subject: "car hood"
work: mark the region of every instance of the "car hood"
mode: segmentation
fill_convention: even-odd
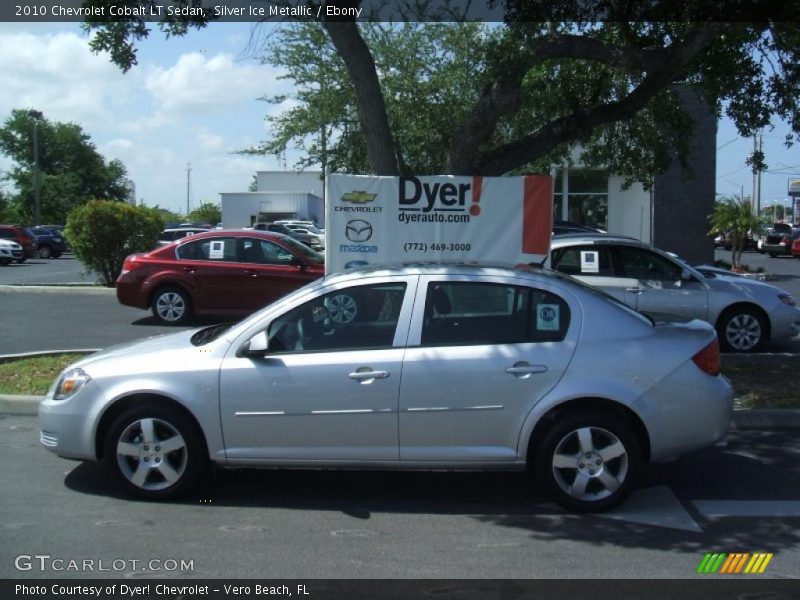
[[[94,364],[112,358],[118,359],[128,357],[139,359],[145,354],[152,355],[157,353],[178,351],[193,348],[190,339],[200,328],[190,330],[158,335],[131,342],[124,343],[112,346],[90,355],[73,364],[70,368],[83,367],[90,367]]]
[[[770,294],[774,295],[789,294],[788,292],[776,286],[770,284],[745,277],[733,275],[723,275],[715,274],[715,278],[705,278],[704,280],[713,290],[730,292],[735,291],[750,297],[757,295]]]

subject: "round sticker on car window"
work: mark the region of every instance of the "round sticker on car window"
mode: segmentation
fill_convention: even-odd
[[[556,304],[541,304],[537,309],[537,329],[541,331],[557,331],[560,327],[560,306]]]

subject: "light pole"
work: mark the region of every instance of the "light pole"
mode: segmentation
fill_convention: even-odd
[[[33,120],[34,127],[33,132],[34,171],[34,225],[40,225],[41,215],[41,194],[39,157],[38,142],[38,126],[41,119],[43,119],[43,114],[39,111],[31,109],[28,113]]]

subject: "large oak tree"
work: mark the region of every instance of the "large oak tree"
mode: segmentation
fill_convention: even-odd
[[[497,3],[506,16],[505,23],[486,28],[469,25],[406,25],[417,36],[428,27],[434,37],[438,28],[473,27],[474,39],[460,66],[444,65],[462,74],[466,64],[475,71],[468,78],[441,76],[396,51],[402,29],[343,20],[321,22],[329,52],[323,55],[339,78],[327,82],[347,99],[337,114],[320,105],[321,120],[310,119],[305,133],[297,126],[298,135],[324,134],[322,152],[344,142],[354,162],[363,156],[363,170],[383,175],[413,172],[498,175],[542,166],[567,155],[569,146],[580,143],[586,150],[584,159],[646,181],[647,174],[664,168],[673,154],[686,155],[691,124],[680,107],[678,87],[690,86],[720,112],[727,112],[744,136],[752,134],[778,116],[791,124],[787,142],[795,141],[800,131],[797,102],[800,97],[800,28],[779,11],[786,9],[762,0],[659,2],[653,0],[535,3],[509,0]],[[93,49],[110,51],[113,61],[126,70],[136,64],[136,41],[150,34],[148,24],[136,19],[123,22],[91,22]],[[166,24],[172,36],[206,23],[204,19]],[[436,117],[428,144],[419,143],[420,121],[430,123]],[[436,59],[446,56],[449,49],[439,44],[430,56]],[[406,87],[398,91],[391,83],[404,75]],[[282,134],[287,144],[286,130],[275,129],[271,148]],[[409,97],[417,110],[407,110]],[[131,0],[145,6],[152,0]],[[417,75],[420,86],[408,84]]]

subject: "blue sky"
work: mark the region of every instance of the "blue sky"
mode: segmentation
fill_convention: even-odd
[[[236,150],[256,144],[268,136],[264,119],[268,111],[278,112],[282,109],[257,100],[259,96],[291,92],[290,82],[278,79],[280,71],[243,54],[251,34],[250,23],[216,23],[181,38],[167,39],[157,30],[139,46],[139,64],[125,75],[104,56],[90,53],[87,38],[77,23],[0,23],[0,119],[5,120],[13,108],[37,108],[50,120],[75,122],[81,125],[107,159],[122,159],[136,187],[136,199],[176,211],[185,212],[187,193],[187,164],[191,164],[191,207],[206,201],[219,202],[219,192],[245,191],[255,171],[282,169],[284,163],[273,157],[252,157],[232,154]],[[741,138],[728,120],[721,120],[718,133],[717,194],[751,196],[754,180],[744,161],[752,150],[752,139]],[[773,131],[764,131],[764,148],[769,171],[762,176],[762,205],[784,202],[789,177],[800,177],[800,144],[788,149],[782,144],[789,126],[779,122]],[[8,169],[9,162],[0,156],[0,170]],[[289,154],[287,164],[291,168],[297,158]]]

